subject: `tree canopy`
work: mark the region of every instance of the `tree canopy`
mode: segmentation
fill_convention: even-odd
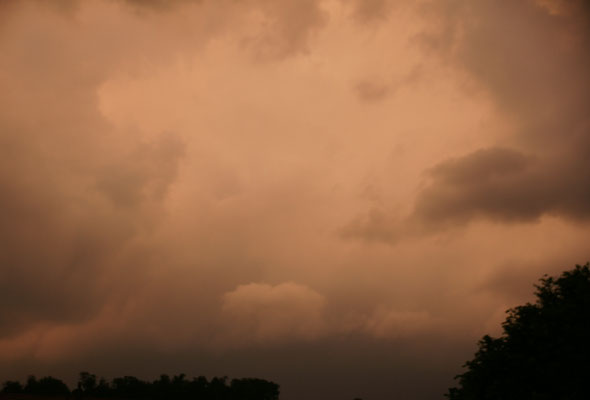
[[[508,316],[502,325],[503,333],[498,339],[486,335],[479,342],[474,358],[465,364],[467,371],[457,376],[458,387],[450,388],[446,396],[452,400],[512,400],[535,400],[554,399],[567,400],[590,399],[590,263],[564,272],[558,278],[544,276],[536,287],[536,301],[508,310]]]
[[[24,386],[16,381],[6,381],[0,393],[11,394],[25,394],[49,396],[70,396],[74,398],[109,398],[169,400],[175,399],[210,400],[279,400],[279,385],[273,382],[255,378],[232,379],[228,384],[226,377],[215,377],[210,380],[202,376],[188,380],[184,374],[177,375],[171,378],[167,375],[161,375],[160,378],[151,382],[142,380],[132,376],[126,376],[115,378],[109,383],[103,378],[97,379],[96,375],[86,372],[80,372],[77,388],[70,392],[66,384],[59,380],[51,377],[45,377],[38,380],[31,375]]]

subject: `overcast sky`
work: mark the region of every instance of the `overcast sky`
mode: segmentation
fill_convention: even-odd
[[[583,0],[449,1],[337,0],[110,0],[0,1],[0,380],[25,378],[29,374],[58,376],[72,384],[82,369],[109,378],[128,374],[151,380],[161,373],[264,378],[280,383],[283,400],[333,400],[440,399],[484,333],[499,335],[505,309],[533,299],[533,285],[544,273],[554,274],[590,260],[590,36],[589,11]]]

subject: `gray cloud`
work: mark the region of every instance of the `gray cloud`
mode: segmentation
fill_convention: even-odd
[[[509,7],[498,7],[494,2],[480,2],[475,5],[460,4],[446,20],[450,30],[462,30],[463,34],[452,38],[450,45],[441,47],[451,62],[467,71],[474,79],[493,99],[497,107],[517,121],[520,127],[514,136],[505,139],[530,159],[516,153],[490,149],[477,151],[458,160],[443,162],[431,171],[432,182],[416,199],[415,217],[436,222],[443,220],[467,221],[476,216],[485,216],[502,221],[531,221],[548,214],[574,219],[586,219],[590,214],[590,180],[590,120],[586,111],[590,98],[590,81],[586,72],[590,65],[590,58],[584,49],[590,42],[586,6],[581,2],[567,3],[558,13],[531,2],[512,3]]]
[[[529,220],[538,218],[547,208],[548,197],[543,189],[540,193],[535,188],[544,182],[538,182],[536,175],[529,172],[533,162],[517,151],[500,148],[490,148],[477,151],[461,158],[444,162],[433,168],[429,174],[433,182],[420,193],[415,204],[414,217],[427,223],[464,222],[478,216],[487,216],[501,220]]]
[[[486,217],[500,221],[534,221],[546,214],[557,215],[575,220],[586,219],[590,216],[590,191],[586,189],[590,184],[587,161],[583,159],[543,160],[528,159],[520,153],[498,148],[477,151],[457,160],[446,161],[431,170],[432,183],[421,192],[417,198],[413,217],[428,223],[453,222],[466,222],[476,217]],[[576,157],[575,153],[569,157]]]
[[[499,145],[477,150],[469,154],[442,161],[426,172],[428,183],[418,192],[412,213],[406,218],[392,218],[384,211],[373,211],[357,219],[343,230],[345,235],[395,243],[401,236],[410,237],[419,232],[429,232],[467,223],[474,219],[489,219],[499,222],[533,222],[546,215],[553,215],[576,221],[587,220],[590,215],[590,121],[586,108],[590,101],[590,80],[586,71],[590,68],[590,57],[585,50],[590,42],[587,6],[583,2],[553,3],[517,2],[502,6],[490,1],[471,3],[456,1],[443,4],[427,4],[422,10],[425,16],[436,22],[415,38],[426,49],[456,69],[466,72],[471,80],[468,84],[470,90],[490,98],[497,109],[515,122],[518,129],[512,136],[499,139]],[[375,90],[366,93],[383,93]]]
[[[0,102],[0,206],[2,216],[0,226],[0,338],[16,335],[40,323],[79,323],[95,317],[112,293],[120,286],[133,285],[133,267],[117,271],[134,238],[141,236],[158,217],[168,188],[175,179],[184,144],[173,135],[163,135],[152,143],[142,140],[135,133],[118,131],[103,118],[97,107],[96,90],[109,68],[81,62],[71,69],[70,60],[76,59],[88,50],[64,40],[69,28],[56,29],[41,17],[41,23],[24,33],[16,28],[12,42],[0,35],[0,45],[7,57],[2,57],[0,81],[7,95]],[[53,13],[50,8],[39,13]],[[19,5],[12,12],[20,12]]]

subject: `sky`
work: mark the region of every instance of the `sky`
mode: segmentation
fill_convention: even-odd
[[[81,370],[109,378],[126,375],[154,380],[160,373],[263,378],[280,383],[282,400],[393,399],[441,399],[484,334],[499,335],[506,309],[533,300],[534,283],[545,274],[554,275],[589,261],[590,213],[590,11],[583,0],[470,1],[466,0],[175,0],[0,0],[0,380],[25,379],[28,374],[57,376],[72,384]]]

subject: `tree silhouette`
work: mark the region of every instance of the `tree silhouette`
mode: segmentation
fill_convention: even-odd
[[[92,374],[88,372],[80,372],[79,376],[78,387],[79,390],[86,394],[93,394],[96,390],[97,386],[97,382],[96,375]]]
[[[557,278],[544,276],[536,287],[536,301],[508,310],[508,315],[503,325],[503,333],[498,339],[485,335],[480,341],[474,359],[466,363],[467,371],[457,376],[459,386],[450,389],[446,396],[453,400],[527,400],[561,399],[565,400],[590,399],[590,263],[583,266],[578,265],[572,270],[564,272]]]
[[[60,380],[50,376],[44,377],[38,380],[34,376],[30,375],[23,390],[24,393],[39,395],[57,396],[62,395],[68,395],[70,391],[66,384]]]
[[[230,387],[232,394],[232,398],[243,400],[278,400],[279,396],[279,386],[274,383],[259,379],[251,378],[247,378],[245,379],[233,379],[231,382]]]
[[[150,384],[132,376],[126,376],[122,377],[113,379],[112,388],[117,397],[130,398],[148,398],[150,393]]]
[[[24,389],[21,383],[17,381],[5,381],[3,385],[2,393],[12,394],[21,393],[22,393]]]
[[[115,377],[110,384],[102,377],[98,382],[96,375],[81,371],[76,389],[70,393],[68,387],[60,380],[50,377],[45,377],[38,380],[34,376],[30,375],[25,386],[16,381],[5,381],[0,392],[0,399],[5,398],[4,394],[11,395],[24,393],[24,396],[59,396],[77,400],[88,399],[113,399],[180,400],[279,400],[279,385],[273,382],[255,378],[234,379],[228,384],[227,377],[213,377],[210,381],[201,376],[188,380],[185,374],[180,374],[171,378],[167,375],[161,375],[159,379],[152,382],[144,381],[132,376]]]

